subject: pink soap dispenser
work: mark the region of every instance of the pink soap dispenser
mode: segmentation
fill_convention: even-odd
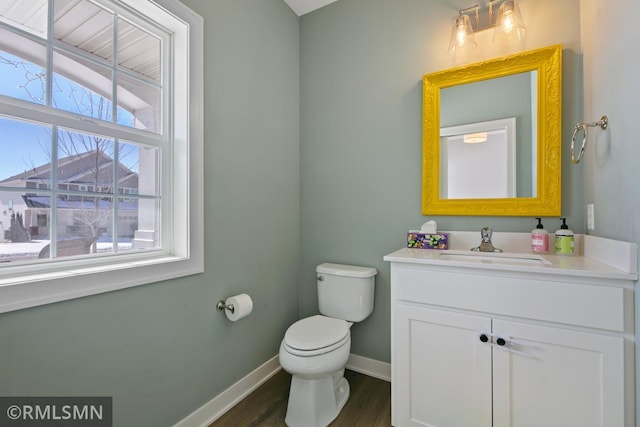
[[[531,235],[531,245],[533,253],[547,253],[548,251],[549,235],[548,231],[544,229],[540,218],[536,218],[538,221],[536,228],[532,230]]]

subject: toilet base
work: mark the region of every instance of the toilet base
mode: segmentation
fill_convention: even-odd
[[[305,379],[296,375],[292,376],[291,385],[285,423],[290,427],[326,427],[336,418],[349,398],[350,388],[342,370],[328,377],[315,379]]]

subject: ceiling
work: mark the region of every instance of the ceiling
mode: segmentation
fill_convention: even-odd
[[[295,13],[300,16],[313,11],[336,1],[338,0],[284,0]]]

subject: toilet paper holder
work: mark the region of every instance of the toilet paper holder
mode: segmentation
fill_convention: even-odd
[[[218,301],[216,305],[217,310],[223,312],[229,321],[235,322],[248,316],[252,313],[253,307],[253,302],[250,296],[246,293],[242,293],[237,295],[231,296],[223,300]]]
[[[221,311],[228,310],[232,313],[234,313],[235,309],[233,304],[226,304],[226,301],[224,300],[220,300],[219,302],[218,300],[216,307],[218,311]]]

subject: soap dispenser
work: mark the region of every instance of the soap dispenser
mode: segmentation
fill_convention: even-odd
[[[562,220],[562,224],[559,230],[556,231],[555,236],[555,249],[556,255],[574,255],[574,232],[568,228],[566,222],[566,218],[559,218]]]
[[[544,229],[540,218],[535,218],[539,221],[535,229],[532,230],[531,235],[531,245],[533,253],[544,253],[548,252],[549,235],[548,231]]]

